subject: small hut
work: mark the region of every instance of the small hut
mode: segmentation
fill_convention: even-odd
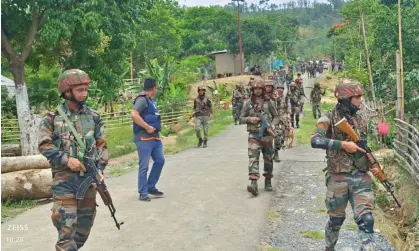
[[[227,77],[235,75],[241,75],[240,59],[239,55],[236,55],[232,54],[226,50],[221,50],[223,51],[216,51],[208,54],[211,55],[215,55],[216,70],[216,74],[217,78],[223,77]]]

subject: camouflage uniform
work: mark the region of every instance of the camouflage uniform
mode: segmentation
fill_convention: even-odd
[[[312,105],[312,110],[314,118],[316,119],[317,117],[320,118],[321,114],[321,110],[320,105],[321,107],[321,101],[322,95],[326,94],[325,93],[325,89],[323,92],[320,88],[320,84],[318,83],[317,82],[311,92],[310,97]]]
[[[295,83],[292,83],[290,86],[290,90],[287,94],[287,98],[290,102],[291,106],[291,122],[293,128],[296,125],[298,129],[299,127],[299,116],[301,111],[300,96],[299,92]]]
[[[243,106],[243,104],[245,96],[245,92],[241,84],[237,84],[236,89],[233,91],[232,96],[233,113],[233,117],[236,124],[239,122],[240,113]]]
[[[354,218],[359,228],[359,235],[361,240],[362,250],[367,251],[375,250],[374,237],[373,231],[374,221],[372,214],[374,207],[374,194],[372,188],[372,179],[367,173],[370,166],[364,154],[356,153],[349,153],[341,149],[342,141],[351,141],[350,137],[340,132],[338,128],[334,126],[341,118],[346,117],[362,140],[366,140],[367,134],[367,118],[356,111],[350,103],[350,98],[354,96],[363,94],[363,89],[362,85],[356,82],[348,80],[344,80],[344,82],[338,85],[335,91],[335,95],[340,101],[334,110],[324,115],[318,120],[316,129],[313,133],[311,143],[314,148],[318,148],[325,149],[327,161],[326,183],[327,189],[325,202],[328,212],[330,218],[326,226],[325,232],[326,236],[326,250],[333,250],[338,240],[339,231],[346,217],[345,212],[348,201],[350,202],[353,212]]]
[[[260,177],[259,170],[259,162],[260,152],[262,152],[264,161],[264,171],[263,175],[265,178],[265,189],[269,191],[272,189],[270,181],[271,182],[273,167],[273,137],[265,130],[261,139],[259,136],[259,129],[261,126],[261,122],[253,125],[250,121],[250,117],[256,117],[260,114],[264,115],[267,121],[270,125],[277,125],[279,117],[274,103],[270,100],[265,100],[262,96],[258,103],[256,97],[252,94],[251,98],[245,102],[240,117],[241,123],[246,123],[249,134],[248,138],[249,174],[249,178],[252,182],[252,186],[248,186],[248,190],[250,192],[249,188],[254,188],[252,194],[257,196],[257,181]],[[263,80],[255,80],[255,84],[251,88],[264,88]]]
[[[198,87],[198,93],[200,90],[204,90],[204,95],[200,96],[200,94],[194,101],[194,105],[193,109],[195,116],[195,127],[196,135],[199,141],[198,146],[199,147],[203,144],[204,148],[205,147],[207,146],[208,136],[208,128],[210,117],[213,113],[211,100],[206,97],[205,96],[205,87]],[[201,137],[201,127],[203,127],[204,133],[204,138]]]
[[[303,80],[300,76],[295,80],[296,86],[297,84],[297,89],[299,93],[299,100],[301,107],[301,112],[304,112],[305,97],[306,97],[304,89]],[[300,72],[299,75],[301,75]]]
[[[276,162],[280,162],[278,152],[284,144],[284,136],[285,129],[289,129],[288,117],[290,112],[290,107],[289,100],[285,97],[283,91],[282,93],[278,93],[278,97],[274,100],[275,104],[279,117],[278,123],[275,127],[275,132],[279,137],[274,138],[274,159]],[[280,89],[284,90],[284,85],[282,84],[277,88],[282,88]]]
[[[88,189],[83,200],[76,200],[76,193],[80,184],[83,180],[79,173],[71,170],[67,167],[67,163],[70,157],[77,158],[77,154],[79,146],[69,128],[63,118],[59,115],[57,111],[52,112],[48,112],[44,117],[40,125],[39,138],[39,151],[47,158],[50,163],[53,177],[52,184],[52,191],[54,202],[52,208],[52,214],[51,218],[58,231],[58,241],[56,244],[56,250],[61,250],[74,251],[80,249],[85,243],[88,237],[95,218],[96,210],[96,191],[91,187]],[[83,105],[79,112],[75,112],[69,109],[65,101],[61,106],[86,146],[86,153],[95,159],[99,168],[103,171],[108,162],[108,152],[104,132],[104,125],[98,113]],[[69,86],[83,84],[88,84],[90,81],[86,73],[79,70],[67,70],[59,77],[59,89],[61,94],[66,89],[61,86]]]

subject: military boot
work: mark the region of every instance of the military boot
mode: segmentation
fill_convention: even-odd
[[[203,143],[203,148],[206,148],[207,146],[207,140],[204,140]]]
[[[202,138],[197,139],[199,140],[198,144],[197,148],[198,146],[198,148],[202,146],[203,142]]]
[[[278,150],[275,150],[274,157],[274,161],[279,163],[280,161],[279,157]]]
[[[247,186],[247,191],[251,193],[253,196],[257,196],[258,194],[258,189],[257,180],[252,180],[250,185]]]
[[[297,116],[296,119],[296,127],[299,128],[300,128],[299,123],[299,116]]]
[[[271,182],[271,178],[265,178],[265,191],[270,191],[274,190],[272,188]]]

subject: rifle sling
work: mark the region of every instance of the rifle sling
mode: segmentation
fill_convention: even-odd
[[[60,104],[57,107],[57,111],[67,124],[70,130],[73,134],[80,148],[77,154],[77,159],[78,157],[79,161],[83,162],[83,159],[85,151],[85,145],[84,143],[79,136],[78,133],[74,127],[73,123],[70,121],[68,117],[63,110]],[[83,176],[85,172],[81,171],[80,171],[80,175]]]

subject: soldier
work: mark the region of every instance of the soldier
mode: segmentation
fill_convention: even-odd
[[[321,106],[320,108],[321,103],[321,99],[323,95],[325,95],[326,90],[321,90],[320,85],[320,83],[316,82],[313,89],[312,90],[310,96],[310,101],[312,105],[312,110],[314,118],[316,119],[318,113],[318,118],[320,118],[321,114]]]
[[[292,83],[293,79],[293,71],[292,66],[289,66],[288,69],[288,71],[286,75],[286,80],[287,88],[289,91],[290,84]]]
[[[237,84],[235,90],[233,90],[232,97],[233,112],[233,116],[235,123],[236,124],[240,123],[239,122],[240,113],[243,105],[244,99],[246,94],[241,84]]]
[[[263,79],[256,79],[253,85],[251,92],[251,98],[244,103],[240,118],[241,122],[247,124],[247,131],[249,132],[248,141],[249,169],[249,180],[251,180],[251,184],[246,189],[254,196],[258,196],[258,190],[257,181],[260,177],[259,170],[259,163],[260,151],[263,155],[264,163],[265,191],[272,191],[271,178],[273,177],[272,173],[273,169],[273,163],[272,159],[273,155],[273,141],[274,129],[273,125],[277,124],[279,119],[277,111],[274,104],[271,100],[264,100],[264,84]],[[264,131],[262,136],[260,138],[259,131],[260,127],[262,126],[260,117],[261,115],[265,118],[270,127]]]
[[[289,100],[285,97],[284,96],[284,85],[282,84],[281,83],[275,91],[275,98],[274,96],[276,108],[278,112],[279,116],[279,120],[278,127],[274,127],[276,128],[275,134],[283,136],[281,137],[276,137],[274,141],[274,161],[276,162],[280,162],[279,156],[278,152],[280,149],[284,144],[284,131],[289,126],[288,117],[289,119],[290,107]]]
[[[291,124],[293,128],[295,128],[295,124],[298,129],[299,127],[299,115],[301,110],[300,97],[299,90],[298,92],[297,85],[294,83],[293,82],[290,86],[290,90],[287,94],[287,98],[290,102],[291,106]]]
[[[264,96],[265,100],[271,100],[273,99],[272,95],[273,93],[274,85],[272,81],[272,80],[267,79],[269,80],[265,81],[264,87],[265,85],[265,91]]]
[[[207,147],[208,135],[208,126],[209,120],[213,117],[213,113],[211,100],[204,96],[206,91],[205,86],[199,86],[198,89],[198,97],[194,101],[193,113],[196,119],[195,124],[196,135],[198,139],[198,147],[202,146],[205,148]],[[204,133],[204,137],[202,140],[201,133],[201,126],[203,127]]]
[[[339,231],[345,219],[345,211],[348,201],[350,201],[355,220],[358,225],[361,242],[361,250],[368,251],[375,250],[374,231],[374,219],[372,214],[374,207],[374,194],[372,188],[372,179],[367,173],[369,167],[369,163],[364,154],[356,154],[365,151],[352,142],[350,137],[339,131],[335,124],[343,118],[346,118],[362,140],[367,140],[367,118],[358,112],[360,108],[364,91],[363,86],[358,82],[350,80],[344,80],[335,88],[335,96],[338,100],[338,103],[332,111],[327,113],[320,118],[312,135],[311,142],[312,147],[326,150],[327,165],[326,170],[326,183],[327,189],[325,203],[328,211],[329,219],[325,229],[326,243],[326,251],[333,251],[338,239]]]
[[[94,222],[96,211],[96,195],[95,184],[87,190],[82,200],[76,200],[76,194],[81,182],[80,171],[86,172],[82,157],[78,156],[79,152],[93,158],[101,171],[99,180],[104,181],[103,171],[108,163],[109,157],[104,132],[104,125],[98,113],[85,105],[88,94],[88,88],[90,81],[88,74],[78,69],[73,69],[63,72],[58,78],[58,90],[61,96],[65,101],[59,105],[54,112],[48,112],[44,117],[40,125],[38,148],[41,154],[45,156],[51,165],[52,177],[52,195],[54,200],[51,219],[58,232],[58,240],[55,246],[56,250],[65,250],[72,251],[79,250],[87,240]],[[84,143],[84,147],[78,144],[77,137]],[[67,117],[73,124],[66,124]]]
[[[305,94],[303,83],[303,78],[302,80],[301,75],[299,72],[299,76],[295,81],[299,95],[300,109],[301,112],[304,112],[304,107],[306,95]]]

